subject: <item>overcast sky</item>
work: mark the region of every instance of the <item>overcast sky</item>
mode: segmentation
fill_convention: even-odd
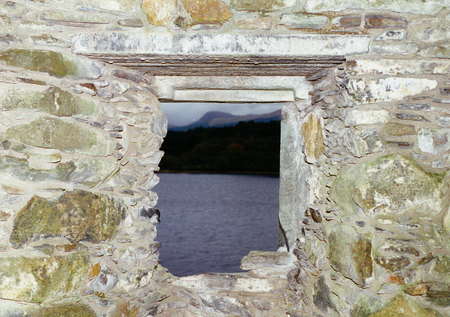
[[[167,115],[170,125],[179,126],[184,126],[196,121],[203,116],[206,112],[215,111],[227,112],[236,115],[256,114],[260,114],[272,112],[281,108],[282,103],[260,103],[256,104],[242,103],[238,104],[224,103],[161,103],[163,112]]]

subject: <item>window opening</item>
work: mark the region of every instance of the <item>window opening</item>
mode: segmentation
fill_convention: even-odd
[[[155,189],[159,197],[158,208],[161,212],[161,222],[158,226],[158,239],[162,244],[160,251],[160,262],[178,277],[209,272],[240,272],[240,260],[252,250],[275,251],[278,247],[278,212],[280,129],[280,112],[281,104],[238,104],[162,103],[162,108],[169,118],[169,131],[162,148],[166,152],[161,162],[160,182]]]

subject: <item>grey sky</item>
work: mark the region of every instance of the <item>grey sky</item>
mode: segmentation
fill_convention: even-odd
[[[258,114],[262,114],[272,112],[281,108],[282,103],[259,103],[255,104],[243,103],[234,104],[230,103],[161,103],[163,112],[167,115],[170,125],[179,126],[184,126],[196,121],[203,116],[206,112],[213,111],[218,111],[227,112],[235,115]]]

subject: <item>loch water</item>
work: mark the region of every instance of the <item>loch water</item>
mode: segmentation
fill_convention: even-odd
[[[159,198],[157,207],[161,214],[161,223],[157,225],[158,233],[156,240],[161,242],[160,261],[171,273],[177,276],[184,276],[208,272],[223,273],[240,272],[240,260],[252,250],[275,251],[277,247],[278,235],[278,200],[279,178],[272,176],[248,175],[196,174],[159,173],[160,183],[153,189],[158,194]]]

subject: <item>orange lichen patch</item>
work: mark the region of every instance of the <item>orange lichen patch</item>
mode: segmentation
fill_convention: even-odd
[[[75,248],[76,250],[77,244],[70,244],[62,246],[64,247],[64,251],[66,252],[70,252],[74,250]]]
[[[389,282],[395,284],[404,284],[405,282],[404,278],[402,276],[394,275],[390,275],[388,278]]]
[[[216,0],[182,0],[183,5],[192,18],[196,23],[219,23],[228,21],[232,16],[232,15],[228,7],[222,1]]]
[[[97,264],[92,265],[91,270],[90,270],[88,278],[90,279],[94,279],[92,278],[99,276],[101,270],[101,266],[100,263],[95,263]]]
[[[310,114],[306,122],[302,126],[302,132],[305,143],[305,148],[307,156],[310,158],[314,157],[316,159],[322,154],[324,153],[325,149],[323,133],[321,123],[319,118],[314,114]]]

